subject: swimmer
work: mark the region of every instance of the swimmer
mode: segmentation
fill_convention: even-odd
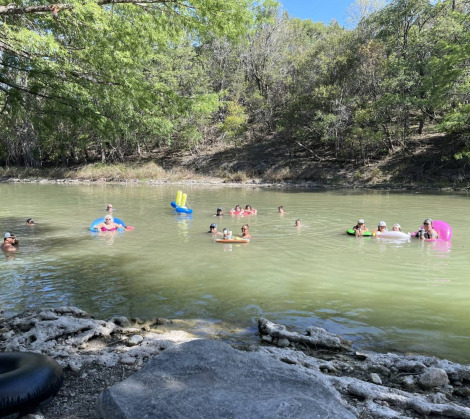
[[[218,231],[217,228],[217,224],[214,223],[210,224],[210,225],[208,233],[212,234],[212,236],[222,236],[223,234],[223,233]]]
[[[105,221],[100,223],[99,224],[94,226],[93,228],[103,232],[111,232],[116,231],[120,228],[124,228],[126,227],[121,224],[114,223],[114,220],[112,216],[108,214],[108,215],[105,216]]]
[[[368,228],[366,227],[364,219],[359,219],[357,223],[353,228],[354,231],[356,236],[362,236],[363,234],[363,232],[368,231]]]
[[[113,207],[112,204],[107,204],[106,211],[110,213],[114,212],[113,211]]]
[[[287,211],[286,213],[283,206],[279,206],[278,209],[278,213],[281,214],[288,214]]]
[[[31,218],[28,218],[26,221],[26,226],[33,226],[35,225],[35,221]]]
[[[241,237],[247,239],[251,239],[252,237],[250,233],[249,232],[249,226],[248,224],[244,224],[241,228],[242,233]]]
[[[417,237],[423,240],[426,239],[432,239],[434,240],[439,238],[437,231],[433,229],[433,220],[429,218],[428,218],[423,221],[424,228],[419,230],[416,236]]]
[[[226,228],[224,228],[223,231],[223,239],[232,239],[232,236],[231,231],[230,231]]]
[[[401,228],[400,224],[396,223],[395,223],[392,228],[392,231],[396,231],[401,232]]]
[[[297,219],[296,221],[295,219],[295,223],[294,226],[296,227],[300,227],[302,226],[301,219]]]
[[[7,231],[4,235],[4,241],[1,246],[0,246],[3,252],[14,252],[16,251],[19,244],[19,242],[15,236],[15,235],[8,232]]]
[[[379,234],[382,233],[388,232],[387,225],[385,221],[380,221],[378,225],[377,229],[374,230],[373,233],[374,236]]]
[[[244,212],[245,215],[255,215],[257,214],[257,210],[252,208],[251,205],[246,205]]]
[[[222,208],[218,207],[220,208],[217,208],[216,213],[214,216],[218,216],[219,217],[224,215],[223,212]]]

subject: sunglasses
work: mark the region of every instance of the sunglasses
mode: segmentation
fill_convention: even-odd
[[[425,225],[429,225],[429,223],[422,223]]]

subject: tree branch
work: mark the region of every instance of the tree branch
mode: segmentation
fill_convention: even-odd
[[[24,7],[14,4],[10,4],[6,6],[0,6],[0,16],[20,15],[42,13],[53,13],[54,17],[56,17],[59,10],[69,10],[73,9],[73,6],[65,3],[58,3],[60,4],[42,5]],[[100,6],[111,4],[135,4],[141,6],[156,4],[171,4],[189,7],[184,2],[177,0],[100,0],[96,2]]]

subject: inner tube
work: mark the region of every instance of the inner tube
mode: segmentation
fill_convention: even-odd
[[[231,239],[216,239],[215,241],[219,243],[249,243],[250,241],[250,239],[248,239],[235,237]]]
[[[362,234],[363,237],[368,237],[372,236],[372,232],[370,231],[364,231]],[[353,229],[348,229],[347,232],[348,235],[352,235],[355,236],[355,230]]]
[[[386,239],[410,239],[410,234],[405,233],[400,231],[389,231],[382,233],[378,232],[376,233],[376,237]]]
[[[57,393],[61,386],[63,381],[63,371],[60,365],[54,360],[48,356],[36,353],[26,352],[5,352],[0,354],[0,417],[19,412],[25,414],[34,410],[39,404],[48,400],[53,397]]]
[[[92,221],[90,225],[90,231],[95,232],[99,231],[93,228],[93,227],[103,222],[104,224],[105,220],[105,217],[103,216]],[[121,219],[114,217],[113,218],[115,223],[117,224],[121,224],[125,227],[121,228],[119,228],[118,231],[124,231],[126,224]]]
[[[190,208],[180,206],[176,206],[175,211],[179,213],[185,213],[190,214],[194,211]]]

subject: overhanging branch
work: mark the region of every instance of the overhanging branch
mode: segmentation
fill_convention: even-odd
[[[73,9],[73,5],[62,3],[58,3],[59,4],[41,5],[24,7],[14,4],[10,4],[6,6],[0,6],[0,16],[32,14],[45,13],[53,13],[56,18],[57,12],[61,10],[69,10]],[[100,0],[96,2],[99,6],[111,4],[133,4],[141,6],[156,4],[172,4],[186,7],[188,6],[179,0]]]

